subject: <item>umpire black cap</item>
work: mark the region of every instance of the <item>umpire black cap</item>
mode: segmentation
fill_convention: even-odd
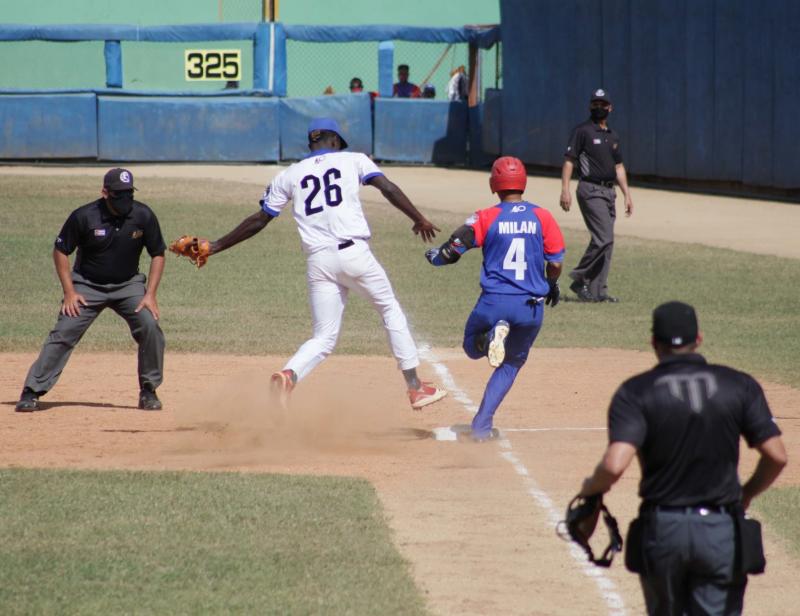
[[[611,104],[611,100],[606,90],[600,88],[595,90],[590,98],[590,102],[601,101],[606,103],[610,105]]]
[[[121,168],[115,168],[108,171],[104,177],[103,187],[111,191],[115,191],[134,190],[133,174],[129,170]]]
[[[675,348],[696,342],[698,335],[698,324],[694,307],[678,301],[671,301],[658,306],[653,313],[653,322],[652,331],[654,339]]]

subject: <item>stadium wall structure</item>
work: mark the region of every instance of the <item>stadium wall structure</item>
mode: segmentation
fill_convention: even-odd
[[[589,93],[600,86],[608,90],[615,107],[609,123],[620,133],[627,170],[636,176],[786,189],[800,189],[800,126],[795,109],[800,96],[800,3],[795,0],[647,0],[588,3],[577,0],[501,0],[504,80],[502,143],[504,152],[535,166],[560,167],[570,130],[588,116]]]
[[[305,131],[311,117],[330,116],[340,121],[352,149],[375,155],[382,160],[424,163],[463,164],[487,159],[479,150],[484,135],[482,107],[438,101],[376,99],[373,106],[367,94],[290,99],[282,97],[286,90],[286,39],[314,42],[408,40],[427,42],[461,42],[485,49],[499,42],[499,28],[432,28],[393,26],[323,27],[246,23],[173,26],[71,25],[48,26],[0,25],[0,41],[42,40],[63,42],[104,41],[106,88],[55,92],[49,91],[0,90],[0,120],[5,136],[0,159],[46,159],[93,158],[118,161],[200,161],[259,162],[300,159],[307,153]],[[123,55],[119,41],[192,42],[215,40],[252,40],[253,49],[253,89],[204,93],[136,91],[123,89]]]

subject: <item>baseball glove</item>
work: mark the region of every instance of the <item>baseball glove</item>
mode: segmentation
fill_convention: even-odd
[[[178,255],[186,257],[199,268],[206,264],[211,253],[210,241],[204,238],[200,238],[192,236],[182,236],[170,244],[169,250]]]
[[[602,494],[597,494],[587,497],[575,496],[568,505],[565,518],[557,528],[558,534],[563,538],[576,542],[587,554],[589,561],[598,566],[607,567],[611,565],[615,553],[621,551],[623,543],[619,530],[617,521],[602,502]],[[595,558],[589,540],[594,532],[601,513],[611,540],[600,558]],[[562,529],[566,526],[566,535]]]

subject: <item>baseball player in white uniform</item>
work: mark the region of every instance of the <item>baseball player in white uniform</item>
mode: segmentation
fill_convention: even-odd
[[[307,256],[307,280],[314,335],[303,344],[282,370],[271,376],[271,389],[285,406],[292,389],[333,351],[337,341],[348,294],[352,290],[370,300],[382,318],[391,349],[405,378],[411,407],[418,409],[442,399],[447,392],[419,379],[416,368],[419,364],[418,354],[404,314],[397,300],[385,271],[372,254],[368,242],[371,234],[359,197],[360,185],[368,184],[378,188],[389,202],[415,222],[411,230],[425,241],[431,241],[439,230],[418,211],[399,187],[387,179],[375,163],[362,153],[343,151],[347,144],[337,123],[328,117],[312,120],[308,129],[310,155],[278,174],[266,189],[260,203],[261,209],[241,222],[233,231],[210,244],[210,254],[215,254],[255,235],[292,203],[292,214],[298,226],[302,247]]]

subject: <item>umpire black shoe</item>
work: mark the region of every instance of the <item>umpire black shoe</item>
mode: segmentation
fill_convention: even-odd
[[[152,411],[161,410],[162,408],[162,404],[155,392],[148,389],[142,389],[140,392],[138,408],[142,410]]]
[[[569,288],[575,293],[579,302],[594,302],[596,301],[594,297],[589,290],[587,283],[581,283],[576,280],[571,283]]]
[[[40,410],[38,394],[32,390],[26,387],[23,391],[19,400],[15,407],[15,412],[31,412]]]

